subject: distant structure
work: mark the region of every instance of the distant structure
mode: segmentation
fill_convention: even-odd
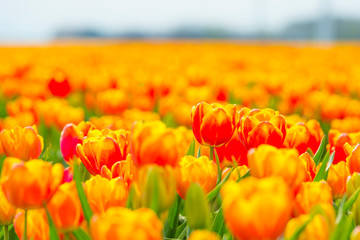
[[[319,40],[323,40],[330,41],[334,40],[334,24],[332,14],[331,0],[321,0],[320,3],[321,14],[320,15],[320,20],[319,18],[316,34],[316,39]]]

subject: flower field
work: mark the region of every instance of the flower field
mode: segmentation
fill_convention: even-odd
[[[0,166],[1,170],[0,207],[0,238],[44,240],[66,239],[129,239],[252,240],[256,239],[315,240],[360,239],[360,82],[360,48],[355,42],[330,45],[291,43],[271,43],[191,41],[128,41],[123,43],[107,42],[91,42],[24,47],[0,47]]]

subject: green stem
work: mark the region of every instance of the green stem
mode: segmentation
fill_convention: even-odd
[[[4,227],[4,240],[9,240],[9,231],[8,227],[10,226],[6,225]]]
[[[25,216],[24,223],[24,230],[23,239],[26,240],[27,238],[27,210],[25,210],[25,214],[24,212]]]
[[[218,173],[217,180],[217,186],[221,181],[221,170],[219,160],[217,156],[215,157],[216,159]],[[213,160],[214,151],[214,147],[210,147],[210,160]]]

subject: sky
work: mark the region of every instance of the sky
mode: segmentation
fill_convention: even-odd
[[[285,27],[290,22],[303,19],[313,19],[319,17],[326,9],[330,9],[332,14],[343,17],[358,17],[360,13],[360,5],[359,0],[303,0],[299,1],[287,0],[183,0],[179,1],[173,0],[40,0],[0,0],[0,42],[23,41],[48,41],[52,39],[57,31],[61,29],[71,29],[90,28],[102,31],[106,33],[130,31],[144,31],[156,33],[160,33],[172,30],[182,26],[204,26],[219,27],[240,32],[256,32],[261,28],[270,31],[275,31]],[[327,8],[323,7],[325,2],[329,3]]]

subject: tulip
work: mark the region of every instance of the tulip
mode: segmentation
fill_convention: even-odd
[[[141,208],[133,211],[129,209],[120,207],[109,208],[104,214],[96,214],[92,217],[90,225],[92,239],[97,240],[107,240],[118,239],[127,240],[136,239],[159,240],[163,239],[162,234],[162,230],[163,226],[161,221],[157,218],[155,213],[151,209]]]
[[[346,183],[347,179],[350,175],[350,173],[344,161],[343,161],[336,164],[334,164],[330,165],[330,167],[327,180],[328,183],[332,189],[332,194],[335,199],[338,199],[342,197],[346,192]]]
[[[50,80],[48,84],[48,87],[52,95],[59,97],[66,97],[71,91],[71,87],[69,83],[68,79],[63,71],[59,70],[58,70],[54,72],[53,76]]]
[[[35,209],[31,210],[27,210],[27,224],[26,239],[24,235],[24,230],[25,212],[23,211],[18,212],[15,217],[14,222],[14,227],[16,234],[17,235],[19,239],[23,239],[44,240],[48,240],[50,239],[49,232],[49,227],[47,217],[44,209]]]
[[[307,172],[308,177],[307,178],[308,181],[312,181],[315,178],[316,174],[316,167],[315,163],[313,159],[307,151],[299,156],[299,160],[301,161],[305,168]]]
[[[321,182],[306,182],[302,183],[300,188],[295,198],[294,205],[295,214],[297,215],[310,213],[311,209],[316,205],[321,203],[328,204],[332,204],[332,199],[333,201],[331,190],[332,192],[331,188],[328,183],[324,181],[319,181]]]
[[[119,177],[120,178],[124,181],[127,187],[130,187],[132,183],[135,179],[136,178],[137,170],[134,165],[133,160],[131,154],[127,155],[126,160],[116,162],[112,167],[110,171],[105,165],[101,169],[101,176],[110,179]]]
[[[102,112],[106,114],[117,114],[121,113],[128,108],[128,107],[130,103],[130,99],[127,92],[124,91],[120,89],[109,89],[98,93],[96,102],[97,104],[97,108]]]
[[[293,148],[297,149],[300,153],[305,153],[308,147],[308,143],[310,139],[310,134],[304,123],[299,123],[295,125],[294,125],[287,129],[287,132],[284,144],[287,148]]]
[[[334,160],[333,159],[333,164],[335,164],[341,161],[345,161],[347,156],[347,155],[344,148],[344,144],[347,143],[351,145],[352,146],[357,144],[360,140],[360,132],[354,133],[342,133],[338,130],[330,129],[329,134],[328,132],[329,143],[328,147],[331,153],[335,151]]]
[[[26,162],[22,162],[21,160],[13,158],[7,158],[4,162],[2,173],[3,183],[2,188],[8,201],[13,205],[18,208],[26,209],[39,208],[43,207],[43,204],[48,202],[63,180],[64,169],[62,165],[60,164],[51,165],[51,163],[36,159]]]
[[[119,178],[115,178],[110,180],[106,178],[101,177],[100,175],[97,175],[85,182],[85,188],[84,186],[85,193],[87,197],[89,205],[93,212],[98,213],[103,213],[109,208],[117,206],[125,206],[128,195],[128,189],[125,184],[123,180]]]
[[[262,144],[267,144],[272,145],[276,147],[282,147],[286,136],[286,124],[285,117],[278,112],[271,109],[262,109],[264,110],[255,109],[251,110],[247,108],[242,108],[239,112],[238,133],[240,138],[248,149],[256,147]]]
[[[16,208],[9,203],[1,187],[0,188],[0,225],[8,225],[12,224],[16,212]]]
[[[218,234],[215,233],[211,231],[207,230],[196,230],[192,232],[189,237],[189,240],[219,240],[221,239]]]
[[[258,178],[264,178],[272,176],[278,176],[284,179],[292,191],[296,192],[299,187],[301,183],[305,181],[307,176],[307,172],[305,167],[299,159],[297,150],[291,149],[278,149],[272,146],[268,145],[261,145],[256,149],[251,149],[248,155],[249,167],[251,170],[251,175]]]
[[[233,135],[236,126],[236,105],[229,105],[223,106],[220,104],[209,104],[205,102],[201,102],[192,108],[191,116],[192,120],[192,127],[194,135],[197,141],[201,144],[206,146],[215,147],[219,147],[223,145],[229,141]]]
[[[177,183],[177,190],[179,195],[185,200],[186,193],[188,189],[192,183],[198,183],[204,191],[206,193],[210,192],[216,185],[217,179],[217,166],[213,161],[209,161],[208,157],[204,156],[197,158],[187,155],[181,159],[176,169]]]
[[[140,203],[142,207],[151,208],[157,213],[163,212],[169,208],[175,199],[176,193],[176,183],[174,171],[170,166],[163,167],[155,165],[147,165],[139,169],[137,182],[135,186],[139,193],[140,197]],[[156,206],[152,205],[156,202]]]
[[[32,159],[35,159],[39,157],[42,151],[44,146],[43,142],[43,138],[38,134],[36,126],[30,127],[31,126],[23,128],[19,127],[15,127],[14,129],[1,131],[0,136],[1,143],[4,151],[5,155],[9,157],[15,157],[25,161]]]
[[[236,237],[243,240],[254,239],[274,239],[281,235],[287,223],[291,216],[291,197],[287,186],[281,178],[275,177],[260,179],[249,177],[237,183],[231,181],[226,183],[222,189],[221,194],[223,201],[224,218],[231,233]]]
[[[318,206],[326,214],[317,214],[310,220],[311,216],[307,214],[304,214],[290,220],[287,225],[284,233],[285,239],[290,239],[298,228],[303,225],[307,221],[311,220],[306,226],[305,228],[300,234],[298,238],[300,240],[314,239],[321,240],[326,240],[330,239],[331,232],[334,228],[335,224],[335,214],[332,205],[328,204],[322,204]]]
[[[215,148],[217,154],[219,158],[220,163],[221,163],[226,166],[233,166],[235,162],[237,166],[238,165],[248,165],[248,161],[247,156],[248,150],[240,139],[236,131],[233,135],[232,137],[227,143],[222,146],[218,147]]]
[[[313,119],[311,119],[305,124],[310,134],[310,138],[307,145],[311,149],[313,153],[317,153],[316,152],[319,146],[324,135],[324,133],[319,122]]]
[[[360,172],[360,144],[358,144],[355,146],[353,147],[349,145],[351,144],[345,143],[344,146],[344,150],[347,156],[346,161],[347,166],[351,174],[355,173],[356,172]]]
[[[78,195],[76,187],[75,182],[71,182],[62,184],[55,193],[49,202],[47,206],[51,217],[57,229],[61,231],[70,231],[79,227],[81,224],[84,218],[80,201]]]
[[[94,131],[88,133],[89,137],[83,139],[83,143],[77,145],[76,149],[77,153],[84,165],[87,169],[92,175],[101,174],[101,170],[105,165],[109,170],[117,161],[125,160],[128,153],[128,143],[130,137],[130,133],[126,131],[122,130],[116,131],[104,130],[102,131]]]
[[[167,128],[165,124],[159,121],[153,122],[137,122],[134,126],[132,130],[132,135],[131,140],[130,151],[134,160],[135,165],[140,166],[151,164],[156,164],[162,166],[168,165],[175,166],[183,155],[185,150],[181,148],[182,144],[183,137],[174,130]]]
[[[60,148],[65,161],[69,164],[70,160],[77,156],[76,149],[77,144],[81,144],[84,137],[87,136],[88,132],[95,129],[95,127],[92,123],[83,121],[76,125],[71,123],[66,125],[63,129],[61,133],[60,142]]]

